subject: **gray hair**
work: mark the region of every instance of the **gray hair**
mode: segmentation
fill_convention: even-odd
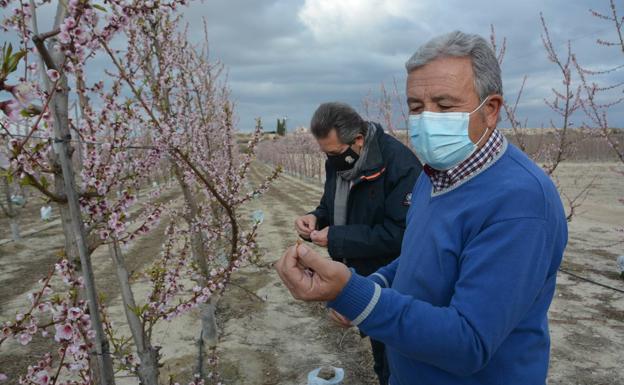
[[[335,129],[338,137],[341,142],[345,144],[352,144],[355,140],[356,136],[360,134],[366,136],[368,125],[355,110],[347,104],[339,102],[328,102],[320,105],[315,112],[311,121],[310,128],[313,135],[317,138],[325,138],[333,128]]]
[[[469,34],[459,31],[455,31],[450,33],[438,36],[430,40],[419,48],[410,58],[405,65],[408,73],[438,58],[445,57],[470,57],[474,76],[475,89],[481,101],[493,94],[503,94],[503,90],[500,66],[495,54],[490,44],[481,36],[474,34]]]

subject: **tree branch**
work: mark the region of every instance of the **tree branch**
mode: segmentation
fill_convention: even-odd
[[[57,66],[45,45],[45,40],[50,37],[54,36],[60,33],[60,29],[56,29],[46,33],[35,35],[33,36],[32,40],[47,68],[59,71],[58,70]]]

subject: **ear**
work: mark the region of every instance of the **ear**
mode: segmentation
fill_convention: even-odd
[[[503,96],[496,94],[494,95],[490,95],[488,100],[484,106],[482,111],[483,111],[485,122],[487,126],[492,129],[496,127],[504,101]]]
[[[364,135],[360,134],[359,134],[355,137],[354,141],[354,145],[358,147],[358,148],[362,148],[364,145],[365,140]]]

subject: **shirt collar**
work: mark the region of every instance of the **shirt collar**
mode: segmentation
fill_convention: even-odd
[[[456,166],[448,170],[437,170],[426,164],[423,169],[429,177],[432,183],[435,192],[451,187],[479,170],[498,154],[502,147],[503,143],[503,136],[496,128],[482,147],[476,151],[467,159]]]

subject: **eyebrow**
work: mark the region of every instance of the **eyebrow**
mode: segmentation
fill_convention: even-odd
[[[338,155],[342,153],[341,149],[336,150],[327,151],[324,153],[331,155]]]
[[[432,98],[432,101],[437,102],[441,101],[442,100],[448,100],[455,103],[460,103],[462,100],[459,98],[448,94],[444,94]],[[407,100],[408,103],[422,103],[422,100],[418,98],[412,97],[408,97]]]
[[[432,98],[433,101],[437,102],[443,100],[447,100],[456,103],[458,103],[462,101],[460,98],[447,94],[443,94]]]

